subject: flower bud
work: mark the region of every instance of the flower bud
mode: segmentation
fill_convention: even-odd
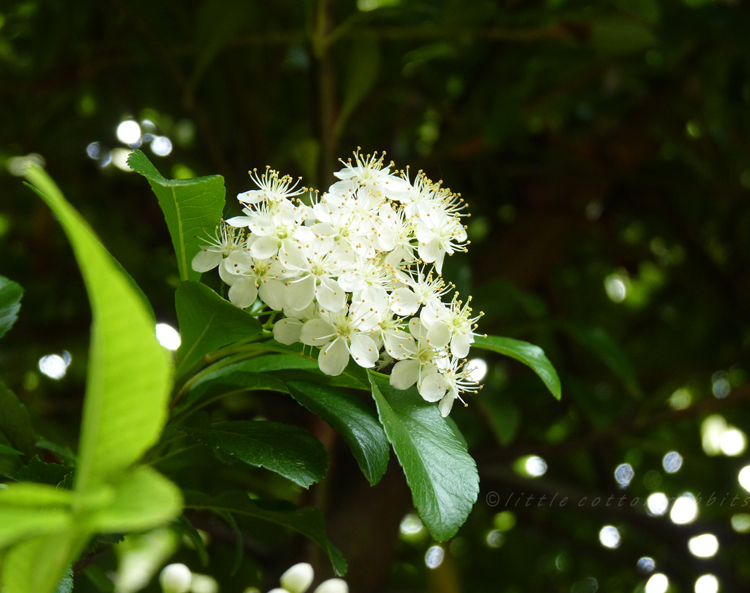
[[[314,577],[314,571],[312,566],[308,563],[303,562],[294,565],[284,572],[280,578],[280,585],[290,593],[303,593],[309,588],[313,581]]]
[[[159,579],[162,589],[164,593],[187,593],[190,588],[192,580],[192,574],[189,568],[185,564],[176,563],[165,566],[161,571]]]
[[[314,593],[348,593],[349,591],[347,583],[343,580],[339,578],[333,578],[323,582],[315,589]]]

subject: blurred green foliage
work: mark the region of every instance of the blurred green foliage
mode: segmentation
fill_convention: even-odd
[[[750,350],[750,8],[746,3],[714,0],[375,0],[159,2],[24,0],[0,7],[0,185],[0,272],[25,289],[19,321],[0,344],[0,376],[26,403],[37,431],[49,441],[75,447],[81,413],[90,313],[71,251],[47,208],[6,171],[15,156],[38,152],[63,190],[150,299],[158,319],[175,325],[173,293],[179,277],[163,214],[143,179],[115,166],[129,150],[115,135],[119,122],[133,117],[144,134],[170,138],[172,153],[158,157],[154,140],[141,146],[163,173],[180,178],[214,174],[225,176],[231,216],[240,210],[230,197],[252,187],[245,171],[270,165],[323,188],[336,159],[355,149],[386,150],[396,163],[441,179],[470,203],[470,251],[446,261],[447,274],[484,314],[481,330],[540,344],[560,375],[563,397],[557,404],[526,366],[482,351],[489,368],[483,391],[452,414],[479,463],[480,501],[433,571],[423,561],[431,542],[423,528],[399,534],[399,523],[412,509],[403,476],[393,462],[378,488],[370,489],[344,443],[328,443],[335,456],[325,485],[307,495],[275,476],[223,459],[222,478],[254,492],[323,507],[331,537],[350,563],[349,582],[354,591],[635,591],[650,577],[635,568],[642,555],[652,557],[675,591],[691,592],[699,575],[713,573],[726,591],[748,590],[750,551],[737,527],[745,493],[736,479],[744,457],[707,456],[701,445],[701,421],[718,413],[731,425],[750,433],[748,366]],[[211,534],[208,571],[227,592],[262,583],[268,589],[282,570],[307,555],[324,575],[326,562],[303,542],[250,520],[243,522],[246,561],[233,577],[234,535],[229,527],[196,514],[195,523]],[[248,392],[210,410],[214,421],[254,417],[304,424],[311,418],[290,400]],[[701,497],[697,521],[684,526],[646,513],[643,500],[655,490],[674,498],[687,491]],[[209,491],[203,469],[217,464],[213,452],[199,447],[189,459],[174,458],[158,470]],[[57,382],[39,373],[39,357],[65,351],[72,357],[66,376]],[[687,550],[689,536],[713,532],[721,544],[716,557],[699,560]],[[547,473],[532,480],[513,471],[515,459],[535,454],[547,461]],[[617,550],[602,547],[598,534],[605,524],[618,527],[622,540]],[[685,460],[678,473],[666,473],[661,458],[677,450]],[[613,472],[625,462],[635,471],[628,488],[620,488]],[[199,568],[199,552],[182,546],[174,558]],[[76,581],[76,591],[96,591],[95,573]],[[536,503],[555,495],[570,498],[567,507]],[[98,561],[106,571],[115,567],[112,551]]]

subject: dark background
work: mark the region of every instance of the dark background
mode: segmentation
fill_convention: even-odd
[[[748,456],[707,455],[701,445],[701,422],[718,413],[732,426],[750,432],[748,365],[750,344],[750,8],[747,2],[692,0],[498,0],[142,1],[5,0],[0,7],[0,160],[12,169],[15,156],[38,153],[65,193],[150,298],[159,320],[176,325],[172,298],[179,279],[164,218],[145,180],[113,164],[125,148],[114,132],[124,118],[154,122],[142,131],[170,138],[174,150],[162,158],[141,147],[166,177],[220,174],[226,178],[228,216],[239,212],[233,196],[252,187],[245,171],[270,165],[324,190],[338,164],[359,145],[442,181],[470,203],[470,251],[447,260],[446,273],[485,312],[480,331],[529,341],[542,346],[560,374],[564,397],[557,403],[530,370],[510,360],[473,350],[490,364],[483,392],[452,412],[478,462],[482,488],[477,505],[435,571],[425,567],[428,535],[399,535],[399,521],[411,510],[409,494],[395,459],[381,485],[369,488],[342,442],[327,443],[335,455],[327,481],[307,494],[258,471],[227,465],[220,479],[258,493],[325,507],[331,537],[351,563],[347,579],[353,591],[631,592],[650,577],[636,569],[638,558],[650,555],[675,591],[692,592],[697,576],[715,573],[724,592],[750,589],[750,547],[730,522],[747,494],[736,479]],[[4,168],[0,169],[0,272],[26,288],[20,320],[0,345],[0,374],[29,407],[37,427],[47,439],[75,448],[84,382],[90,313],[79,273],[63,234],[45,205]],[[282,570],[298,560],[312,560],[322,576],[331,569],[301,538],[287,537],[261,526],[246,525],[246,560],[239,574],[230,578],[234,535],[216,521],[198,518],[213,537],[207,569],[185,547],[176,558],[216,577],[228,593],[256,584],[269,589]],[[274,417],[323,431],[302,409],[275,396],[238,397],[213,411],[219,417]],[[683,526],[646,514],[643,502],[653,490],[674,498],[687,491],[702,497],[697,521]],[[169,475],[202,487],[217,462],[207,451],[159,468]],[[38,358],[65,350],[73,357],[66,377],[56,382],[37,372]],[[687,549],[689,536],[713,532],[721,544],[716,557],[698,560]],[[529,453],[545,458],[549,471],[533,480],[514,470],[515,460]],[[495,518],[510,494],[537,497],[514,508],[515,526]],[[622,540],[617,550],[602,547],[598,532],[605,524],[618,527]],[[671,450],[685,458],[680,472],[667,474],[661,458]],[[613,471],[628,462],[636,475],[625,490],[618,485]],[[536,505],[539,495],[571,497],[567,507]],[[75,591],[96,590],[89,580],[80,578]],[[105,568],[115,566],[111,550],[99,560]],[[499,507],[486,502],[496,491]]]

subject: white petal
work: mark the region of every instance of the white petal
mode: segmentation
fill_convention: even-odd
[[[438,350],[443,349],[449,342],[451,338],[451,331],[449,326],[444,323],[436,323],[431,326],[427,332],[426,339],[432,348]]]
[[[437,261],[441,251],[439,242],[436,238],[425,243],[420,242],[418,249],[419,257],[426,263],[432,263]]]
[[[455,357],[464,358],[469,354],[471,344],[474,340],[473,334],[460,333],[456,333],[451,340],[451,352]]]
[[[219,266],[219,275],[222,281],[229,286],[232,286],[240,277],[227,268],[227,259],[224,259],[222,263]]]
[[[327,375],[334,376],[340,375],[346,367],[349,361],[349,351],[343,338],[338,338],[322,348],[318,359],[320,368],[323,373]]]
[[[415,314],[419,308],[420,305],[419,300],[415,293],[410,289],[406,287],[402,287],[392,292],[390,299],[390,306],[395,313],[401,316],[409,316]]]
[[[364,280],[360,275],[350,272],[344,272],[338,279],[339,284],[345,291],[350,292],[362,290],[367,286]]]
[[[290,593],[303,593],[309,588],[313,581],[314,577],[314,571],[312,566],[308,563],[303,562],[294,565],[282,574],[279,580],[283,588]]]
[[[438,405],[438,409],[443,417],[447,417],[451,411],[455,398],[451,392],[449,392],[441,399]]]
[[[305,277],[291,281],[287,285],[285,293],[286,306],[295,310],[300,310],[305,308],[310,305],[315,295],[315,281],[313,276],[309,275]]]
[[[323,308],[328,310],[335,311],[344,307],[346,302],[346,293],[336,280],[328,278],[322,278],[320,284],[316,287],[315,291],[318,301]]]
[[[349,593],[348,584],[343,579],[337,578],[333,578],[325,581],[316,588],[313,593]]]
[[[269,279],[269,280],[262,282],[259,288],[259,297],[270,307],[276,311],[282,310],[284,306],[286,286],[282,281],[275,279]]]
[[[357,364],[365,368],[372,368],[379,357],[379,351],[375,342],[372,338],[364,334],[358,333],[351,337],[351,344],[350,348],[351,354]]]
[[[252,220],[250,217],[244,216],[238,216],[229,219],[226,221],[228,225],[235,227],[247,227],[251,224]]]
[[[301,341],[305,344],[313,346],[320,346],[328,343],[336,334],[336,330],[330,325],[322,319],[317,318],[307,321],[304,325],[301,334]]]
[[[273,329],[273,335],[275,340],[283,344],[290,345],[299,342],[303,324],[302,320],[290,318],[285,318],[276,322]]]
[[[420,394],[427,402],[435,402],[441,400],[445,395],[449,387],[448,383],[440,373],[431,373],[430,375],[423,379],[418,388]]]
[[[243,308],[247,308],[255,302],[257,295],[257,287],[253,278],[241,278],[234,283],[230,288],[228,292],[229,300],[238,307]]]
[[[409,334],[401,330],[384,332],[383,340],[387,353],[394,358],[398,360],[404,359],[413,356],[416,351],[416,344],[414,338]]]
[[[415,340],[419,340],[423,338],[426,333],[424,326],[419,318],[412,318],[409,323],[409,327],[411,335],[413,336]]]
[[[419,375],[419,361],[410,359],[397,362],[392,369],[390,377],[390,383],[395,389],[406,390],[417,382]]]
[[[267,236],[261,236],[251,246],[252,255],[258,259],[266,259],[271,257],[277,255],[278,249],[277,240]]]
[[[191,266],[194,271],[201,273],[211,270],[219,265],[223,259],[223,255],[220,251],[202,250],[193,258]]]

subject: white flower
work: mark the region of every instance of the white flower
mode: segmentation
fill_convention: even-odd
[[[421,322],[418,318],[413,318],[408,325],[413,340],[407,342],[401,341],[397,346],[394,353],[389,353],[395,358],[401,359],[393,367],[390,377],[390,384],[397,389],[405,390],[416,383],[421,396],[428,401],[437,401],[437,399],[431,399],[422,392],[421,387],[425,379],[438,371],[437,365],[441,359],[446,358],[446,353],[432,347],[427,338],[426,331]]]
[[[431,374],[425,378],[420,387],[420,394],[428,401],[439,401],[438,407],[443,417],[449,414],[455,399],[461,399],[460,392],[475,391],[482,388],[470,376],[469,371],[465,366],[465,362],[454,357],[447,363],[442,360],[439,372]]]
[[[418,249],[419,256],[425,263],[434,263],[438,273],[441,273],[445,253],[451,255],[457,250],[466,250],[466,231],[459,219],[444,208],[441,202],[429,205],[420,204],[418,208],[419,217],[417,222],[416,237],[419,242]]]
[[[233,251],[224,261],[223,266],[230,276],[234,277],[228,293],[229,301],[241,308],[250,307],[259,295],[262,301],[275,310],[280,310],[284,307],[285,297],[285,285],[283,281],[283,270],[277,259],[258,260],[254,258],[245,250]]]
[[[383,167],[384,152],[379,158],[377,154],[362,156],[357,150],[354,154],[355,162],[350,161],[343,163],[345,167],[334,174],[338,179],[354,181],[371,193],[380,193],[392,199],[405,191],[407,186],[404,180],[390,173],[390,166]]]
[[[375,341],[371,336],[373,329],[380,322],[381,312],[363,303],[353,304],[336,312],[320,311],[319,317],[309,320],[303,325],[300,338],[303,343],[312,346],[321,346],[318,360],[321,371],[328,375],[339,375],[346,368],[351,354],[357,364],[366,368],[372,368],[379,357],[379,350]]]
[[[244,234],[236,229],[229,226],[222,221],[220,225],[216,227],[214,236],[207,235],[206,244],[196,256],[192,260],[192,269],[197,272],[201,273],[209,271],[215,268],[234,250],[241,247],[244,240]]]
[[[470,345],[474,342],[476,323],[481,316],[471,317],[472,310],[470,306],[471,298],[470,296],[465,304],[457,298],[459,293],[455,293],[450,305],[446,306],[442,303],[432,303],[421,311],[421,320],[428,329],[427,336],[431,343],[437,348],[444,348],[450,343],[451,354],[459,358],[464,358],[469,354]]]
[[[423,268],[417,266],[416,271],[399,272],[397,276],[403,285],[391,292],[390,299],[390,305],[394,312],[401,316],[408,316],[416,314],[420,306],[439,307],[441,303],[440,299],[449,289],[440,275],[433,275],[432,269],[426,276]]]
[[[256,170],[249,172],[252,179],[260,189],[256,190],[251,190],[237,195],[237,199],[241,202],[249,204],[256,204],[264,201],[268,201],[272,204],[278,204],[293,197],[301,194],[307,191],[303,188],[297,189],[300,180],[293,182],[292,178],[288,176],[284,176],[280,177],[278,172],[267,167],[266,172],[259,177]]]

